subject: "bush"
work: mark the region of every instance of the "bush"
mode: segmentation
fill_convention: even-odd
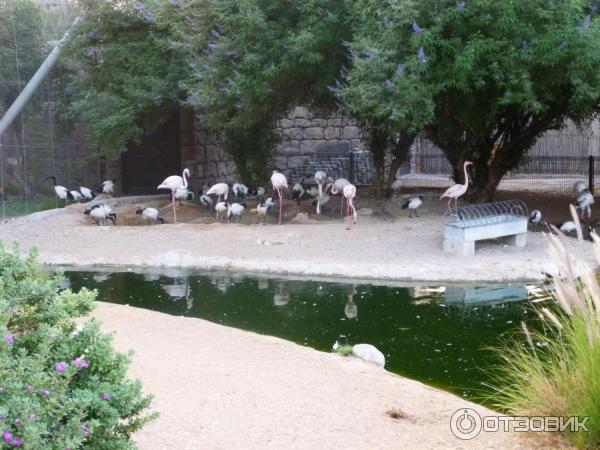
[[[576,277],[574,268],[576,261],[565,248],[563,236],[552,236],[550,248],[555,264],[559,266],[560,276],[554,278],[556,305],[540,308],[538,312],[543,320],[545,332],[529,332],[526,323],[522,324],[525,339],[509,343],[496,350],[502,362],[494,376],[493,393],[492,399],[497,406],[513,415],[526,416],[590,417],[586,425],[590,432],[567,433],[566,437],[580,449],[600,449],[600,287],[594,273],[587,269],[582,277]],[[595,242],[596,254],[600,257],[600,244]]]
[[[147,412],[152,397],[142,395],[140,382],[127,380],[128,356],[114,352],[110,336],[101,333],[99,324],[92,320],[78,327],[72,318],[88,314],[93,308],[95,292],[83,289],[77,294],[69,290],[59,291],[62,275],[48,276],[35,261],[35,251],[25,259],[20,258],[18,250],[6,251],[0,244],[0,448],[49,449],[75,449],[81,447],[112,450],[135,448],[130,435],[157,415]]]

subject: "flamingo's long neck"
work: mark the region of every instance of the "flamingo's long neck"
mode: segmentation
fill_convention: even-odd
[[[186,171],[185,168],[182,175],[184,188],[186,188],[187,190],[188,185],[186,175]]]
[[[467,188],[468,186],[468,177],[467,168],[468,164],[469,163],[465,162],[464,167],[464,172],[465,176],[464,187]]]

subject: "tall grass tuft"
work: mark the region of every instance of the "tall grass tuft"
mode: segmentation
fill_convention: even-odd
[[[493,372],[491,385],[493,392],[491,399],[496,406],[512,415],[529,416],[590,417],[586,424],[590,432],[565,432],[564,437],[577,447],[583,449],[600,449],[600,287],[593,271],[582,267],[565,246],[565,237],[559,233],[549,236],[550,254],[560,273],[553,280],[555,288],[555,305],[538,309],[539,316],[543,323],[545,332],[531,330],[522,322],[522,332],[517,341],[506,342],[501,348],[495,349],[500,359],[500,363]],[[593,234],[595,255],[600,264],[600,240]]]

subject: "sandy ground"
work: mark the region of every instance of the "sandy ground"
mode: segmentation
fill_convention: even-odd
[[[135,438],[141,450],[178,449],[362,449],[519,449],[556,447],[536,436],[499,432],[481,434],[471,441],[461,441],[452,435],[449,425],[452,414],[462,408],[472,408],[482,416],[495,415],[492,411],[452,395],[395,375],[358,359],[320,352],[279,339],[225,327],[195,318],[176,317],[120,305],[101,303],[93,315],[101,320],[106,331],[115,331],[115,346],[122,351],[134,349],[131,375],[142,380],[145,391],[155,394],[151,409],[161,412],[160,418],[143,429]],[[386,412],[397,408],[406,414],[407,418],[393,419]]]
[[[545,238],[542,233],[529,233],[526,248],[516,248],[499,241],[485,241],[477,245],[475,257],[454,256],[443,253],[443,203],[433,196],[427,197],[418,218],[409,219],[407,211],[399,209],[400,199],[375,205],[359,199],[359,223],[349,231],[339,216],[339,210],[330,207],[325,216],[310,215],[307,223],[292,223],[299,208],[288,201],[284,226],[276,226],[274,215],[269,216],[267,225],[257,225],[255,216],[250,212],[251,204],[242,224],[215,223],[214,216],[204,213],[197,204],[184,205],[179,214],[180,220],[188,223],[147,226],[134,210],[143,204],[122,205],[117,208],[119,226],[95,226],[81,213],[84,205],[74,205],[40,218],[22,217],[0,225],[0,239],[6,246],[17,240],[24,251],[34,245],[40,249],[40,262],[56,265],[98,265],[132,267],[181,267],[213,270],[217,269],[312,276],[351,277],[365,279],[453,281],[470,280],[532,280],[542,278],[543,271],[552,272]],[[588,242],[569,240],[580,261],[594,265],[593,253]],[[164,201],[153,200],[167,221],[171,220],[171,209]]]

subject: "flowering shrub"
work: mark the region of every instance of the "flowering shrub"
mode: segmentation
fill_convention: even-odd
[[[152,397],[142,395],[140,381],[130,381],[126,376],[129,360],[127,355],[117,353],[113,350],[110,336],[101,333],[99,324],[92,320],[78,327],[72,318],[85,315],[92,310],[95,292],[84,289],[77,293],[68,290],[60,291],[61,276],[47,276],[36,263],[34,251],[25,259],[19,258],[17,250],[10,252],[0,246],[0,449],[65,449],[88,448],[114,450],[135,448],[130,435],[157,415],[147,411]]]

